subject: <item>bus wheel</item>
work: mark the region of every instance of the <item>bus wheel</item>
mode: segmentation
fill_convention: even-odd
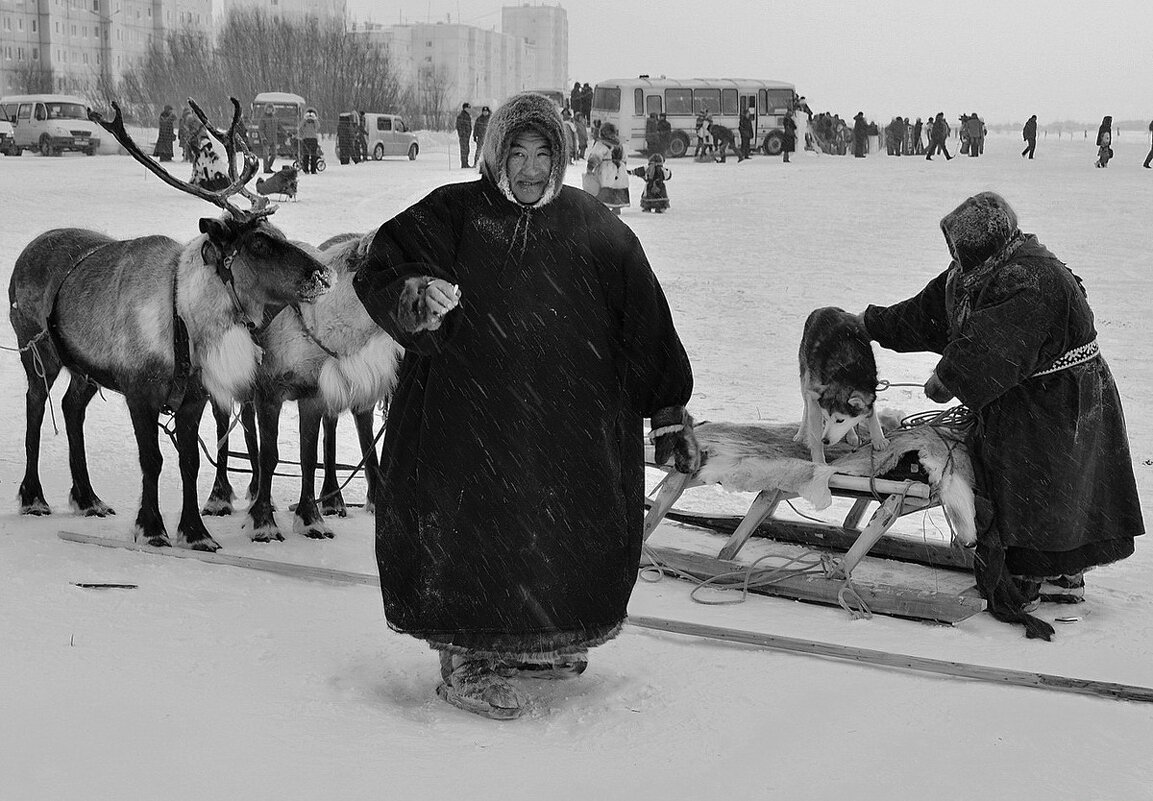
[[[669,143],[668,154],[670,157],[679,158],[686,155],[689,145],[689,140],[683,133],[678,133],[673,135]]]
[[[767,135],[762,145],[762,149],[765,154],[773,156],[781,154],[783,147],[783,138],[779,132],[774,132]]]

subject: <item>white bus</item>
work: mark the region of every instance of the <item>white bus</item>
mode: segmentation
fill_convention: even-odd
[[[683,157],[696,140],[695,123],[697,113],[703,111],[711,115],[715,123],[730,128],[739,143],[738,124],[741,111],[755,107],[753,146],[770,155],[780,154],[783,142],[783,116],[795,101],[795,85],[786,82],[749,79],[672,79],[642,75],[637,78],[613,79],[600,82],[595,86],[590,124],[612,122],[616,127],[623,143],[639,153],[645,150],[645,121],[650,113],[665,113],[672,129],[668,156]]]

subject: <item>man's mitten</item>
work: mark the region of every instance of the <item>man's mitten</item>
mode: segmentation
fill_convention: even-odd
[[[679,473],[694,474],[701,467],[701,453],[693,429],[693,420],[683,406],[672,406],[661,409],[652,416],[650,437],[654,445],[656,465],[664,465],[672,455],[675,468]]]
[[[954,397],[954,393],[949,390],[938,378],[935,371],[925,384],[924,389],[925,395],[931,400],[938,403],[946,403]]]

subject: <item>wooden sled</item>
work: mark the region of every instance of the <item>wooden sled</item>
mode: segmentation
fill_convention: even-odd
[[[971,570],[971,554],[947,543],[916,542],[886,535],[899,517],[940,505],[929,483],[915,480],[897,480],[839,472],[839,465],[855,461],[847,456],[827,468],[813,466],[803,448],[791,442],[793,426],[706,424],[697,427],[698,442],[706,456],[706,465],[694,477],[668,470],[649,505],[644,525],[646,562],[706,581],[724,576],[739,576],[750,569],[750,559],[738,559],[753,534],[781,543],[798,543],[825,553],[822,572],[781,573],[770,582],[749,584],[749,591],[827,604],[861,607],[875,613],[950,623],[959,622],[983,610],[986,605],[971,587],[971,580],[940,582],[928,589],[861,578],[853,574],[867,554],[956,570]],[[757,493],[746,513],[738,518],[708,516],[677,511],[673,506],[687,489],[713,483]],[[729,533],[716,555],[647,543],[657,527],[666,517]],[[820,496],[826,485],[830,498],[851,499],[851,507],[840,525],[783,520],[773,516],[781,503],[800,496]],[[888,452],[875,457],[866,453],[864,463],[882,473],[914,445],[897,433]],[[777,471],[784,486],[756,485],[763,474],[748,465],[749,459],[785,466]],[[745,463],[729,458],[735,444],[744,451]],[[860,525],[872,501],[879,504],[864,527]],[[843,446],[830,454],[831,459],[849,451]],[[815,492],[807,481],[821,485]],[[653,467],[651,448],[646,456]],[[853,604],[845,603],[848,590]]]

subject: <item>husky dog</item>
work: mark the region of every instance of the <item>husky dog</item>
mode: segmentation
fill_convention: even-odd
[[[888,445],[874,410],[878,382],[876,364],[869,338],[861,318],[836,307],[823,307],[813,311],[806,321],[799,351],[800,381],[804,405],[801,425],[793,440],[808,444],[814,463],[826,464],[823,446],[835,444],[847,436],[851,445],[860,444],[854,428],[867,419],[872,447],[877,450]]]
[[[256,188],[258,193],[266,196],[274,194],[293,199],[296,197],[298,186],[298,169],[290,165],[285,165],[276,173],[266,180],[258,178],[256,182]]]

